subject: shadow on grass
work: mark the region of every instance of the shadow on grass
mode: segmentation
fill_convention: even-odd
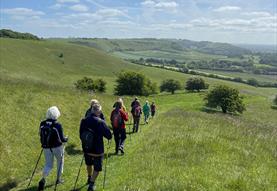
[[[224,113],[220,110],[214,108],[204,107],[200,109],[203,113],[204,112],[214,114],[219,114],[228,115],[235,116],[239,116],[239,114],[237,113],[229,113],[231,112]]]
[[[277,110],[277,105],[273,105],[272,104],[271,109],[273,109]]]
[[[78,191],[85,187],[86,186],[88,185],[86,184],[83,185],[75,189],[71,189],[70,191]]]
[[[37,186],[33,186],[25,189],[21,189],[17,191],[37,191],[38,189],[38,187]],[[50,188],[54,186],[56,184],[48,184],[50,185],[46,185],[45,188],[46,190],[46,188]]]
[[[17,186],[17,182],[14,180],[8,180],[7,182],[1,185],[0,186],[0,190],[3,191],[7,191]]]
[[[83,154],[82,150],[76,149],[76,145],[74,144],[68,144],[70,145],[66,146],[65,151],[66,151],[68,155],[79,155]]]

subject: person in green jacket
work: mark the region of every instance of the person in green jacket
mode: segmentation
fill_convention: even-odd
[[[148,123],[148,119],[150,115],[150,106],[148,101],[147,100],[143,107],[144,121],[147,125]]]

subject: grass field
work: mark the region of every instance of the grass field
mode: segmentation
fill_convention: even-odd
[[[106,190],[125,191],[160,190],[164,191],[175,190],[200,191],[204,190],[233,191],[241,190],[246,191],[260,190],[273,191],[277,190],[277,133],[276,129],[277,121],[276,115],[277,111],[270,108],[273,98],[277,93],[277,89],[263,88],[256,88],[242,84],[213,79],[205,79],[212,87],[217,84],[225,84],[239,89],[244,96],[247,110],[243,115],[225,115],[220,112],[206,112],[203,108],[205,92],[197,93],[187,93],[179,90],[175,95],[163,94],[140,98],[143,103],[146,99],[156,102],[158,109],[157,117],[152,119],[149,125],[141,125],[141,132],[129,135],[126,141],[126,154],[122,156],[111,156],[108,161]],[[66,147],[64,177],[65,181],[64,185],[59,185],[58,190],[72,190],[82,157],[78,135],[79,122],[88,106],[89,100],[93,97],[99,99],[103,106],[104,114],[108,117],[111,111],[111,107],[117,97],[112,94],[115,77],[115,73],[123,69],[138,71],[143,73],[154,81],[159,82],[165,78],[174,78],[184,82],[189,76],[184,74],[165,70],[134,65],[123,61],[91,48],[70,44],[63,42],[47,41],[39,42],[1,39],[1,62],[0,79],[1,109],[0,159],[0,190],[5,190],[9,187],[15,187],[11,190],[31,191],[35,190],[40,177],[44,159],[40,163],[30,188],[26,189],[27,184],[40,150],[38,131],[39,122],[44,118],[47,108],[56,104],[60,109],[62,114],[59,120],[63,125],[65,134],[69,135],[70,139]],[[108,93],[92,95],[77,91],[73,88],[73,83],[82,76],[101,77],[108,81]],[[86,173],[83,165],[81,172],[78,188],[85,190]],[[55,168],[47,180],[48,190],[53,190],[53,185],[55,178]],[[97,190],[102,190],[103,172],[97,181]],[[124,97],[124,101],[129,111],[132,97]],[[64,64],[60,63],[59,53],[64,53]],[[114,145],[112,141],[110,153],[114,152]]]

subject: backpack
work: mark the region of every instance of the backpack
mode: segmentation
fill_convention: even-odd
[[[86,128],[83,133],[82,133],[80,138],[81,138],[83,152],[85,153],[89,153],[92,152],[93,148],[93,143],[95,134],[94,131],[88,128]]]
[[[134,116],[136,117],[140,117],[141,111],[141,110],[140,106],[136,106],[134,110]]]
[[[121,114],[119,110],[118,111],[114,110],[112,117],[112,121],[110,122],[112,122],[112,126],[115,128],[120,128],[123,122],[122,123],[123,120]]]
[[[58,139],[58,137],[56,129],[53,128],[53,122],[46,121],[45,124],[43,124],[40,128],[40,138],[41,144],[43,148],[51,148],[51,143],[54,139]]]

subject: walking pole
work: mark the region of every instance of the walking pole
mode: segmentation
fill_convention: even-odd
[[[84,156],[85,155],[83,155],[80,166],[78,172],[75,182],[73,191],[75,191],[78,180],[81,168],[82,164],[83,164]]]
[[[104,174],[103,187],[103,191],[104,191],[105,187],[106,179],[106,175],[107,167],[108,159],[109,155],[108,157],[110,147],[111,143],[110,145],[110,140],[108,140],[108,146],[106,159],[105,168]]]
[[[40,153],[39,156],[39,157],[36,164],[32,174],[30,178],[30,180],[27,187],[27,189],[30,185],[35,172],[38,164],[40,160],[43,150],[43,148],[42,148]]]
[[[64,148],[63,150],[61,158],[61,161],[58,169],[58,173],[57,174],[61,176],[60,172],[63,160],[64,154]],[[55,186],[54,191],[56,191],[58,180],[59,179],[57,179],[55,183]],[[58,178],[60,177],[56,177]],[[64,145],[64,147],[65,147],[65,146]]]

